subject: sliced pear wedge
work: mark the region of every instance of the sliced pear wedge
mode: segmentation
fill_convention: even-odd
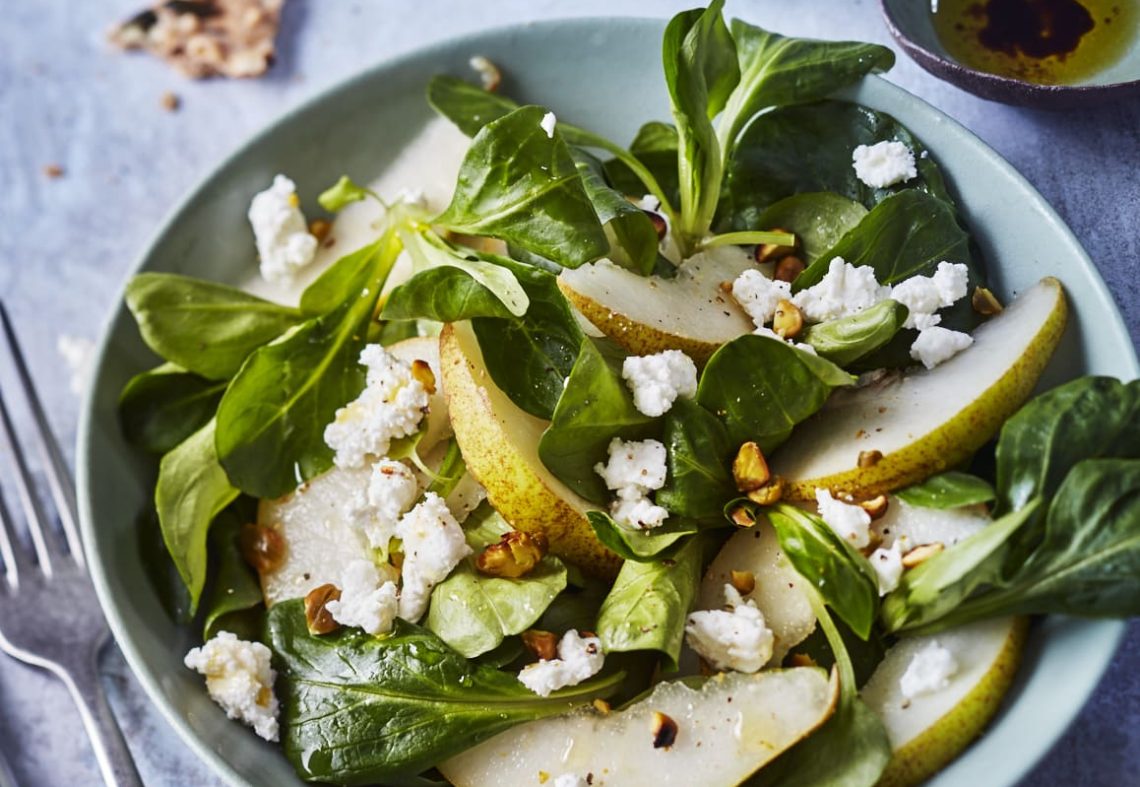
[[[604,714],[591,709],[526,724],[507,731],[441,764],[438,769],[457,787],[499,787],[549,784],[563,774],[574,774],[597,787],[658,787],[703,785],[728,787],[739,783],[822,724],[834,711],[839,687],[819,668],[801,668],[748,674],[732,673],[713,676],[696,689],[679,680],[658,684],[650,695],[623,710]],[[666,714],[676,725],[676,737],[671,746],[655,747],[654,714]]]
[[[344,566],[353,560],[371,558],[372,551],[346,511],[346,504],[367,490],[372,468],[345,469],[336,467],[302,484],[296,491],[276,500],[262,500],[259,505],[258,523],[274,530],[282,537],[285,550],[283,561],[276,570],[261,574],[262,591],[268,607],[283,600],[305,596],[311,589],[326,583],[339,583]],[[430,396],[426,431],[418,446],[429,467],[442,459],[443,443],[451,434],[446,400],[437,381],[436,392]],[[438,340],[433,337],[416,337],[393,344],[387,349],[395,356],[409,363],[416,360],[427,361],[438,381],[441,377]],[[461,488],[468,497],[473,494],[469,483]]]
[[[562,272],[557,282],[569,301],[595,326],[631,353],[640,355],[656,353],[666,349],[680,349],[702,364],[720,345],[754,329],[752,321],[721,286],[725,282],[731,283],[745,270],[756,266],[750,255],[739,247],[721,247],[701,253],[686,261],[672,279],[639,276],[606,260]]]
[[[1028,625],[1025,618],[1017,617],[978,622],[933,635],[905,638],[891,648],[862,691],[862,698],[884,723],[893,749],[893,756],[877,787],[907,787],[924,781],[951,761],[978,736],[996,712],[1017,671]],[[933,639],[951,652],[959,668],[944,689],[907,700],[901,695],[900,680],[915,653]]]
[[[835,393],[821,411],[799,427],[791,439],[773,456],[772,469],[788,481],[785,497],[794,500],[812,500],[818,487],[869,497],[909,485],[962,462],[996,433],[1004,421],[1027,399],[1057,345],[1066,324],[1067,306],[1060,282],[1050,276],[1025,291],[1002,312],[975,330],[973,345],[937,368],[892,376],[866,387]],[[883,456],[875,463],[859,467],[860,453],[878,451]]]
[[[593,507],[556,478],[543,465],[537,451],[539,439],[548,423],[521,410],[495,385],[485,367],[477,339],[468,323],[447,324],[440,335],[443,386],[447,397],[452,424],[469,472],[484,486],[491,504],[516,529],[532,533],[541,532],[547,537],[551,551],[598,576],[613,578],[620,566],[620,559],[598,542],[584,513]]]
[[[803,579],[783,554],[774,530],[765,518],[760,518],[753,527],[741,530],[729,538],[708,568],[701,584],[696,609],[721,609],[725,603],[724,585],[732,583],[732,572],[747,572],[755,582],[754,589],[742,597],[752,600],[764,615],[765,622],[774,635],[773,655],[768,664],[780,664],[788,651],[808,637],[816,629],[816,618],[802,589]]]

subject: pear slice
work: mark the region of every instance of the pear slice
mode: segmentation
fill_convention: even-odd
[[[371,559],[372,552],[365,539],[351,521],[346,505],[364,493],[369,483],[371,468],[367,466],[358,469],[333,468],[301,485],[297,490],[279,499],[259,501],[258,524],[274,529],[281,535],[285,548],[284,560],[276,570],[261,574],[262,591],[268,607],[283,600],[305,596],[312,588],[328,583],[339,583],[344,566],[356,559]],[[426,431],[418,446],[428,465],[437,464],[442,458],[443,443],[451,434],[446,402],[438,382],[441,377],[438,340],[433,337],[417,337],[398,342],[387,348],[391,354],[409,363],[418,359],[428,363],[437,378],[437,391],[430,396]],[[464,495],[473,496],[469,484],[462,486]],[[457,506],[467,507],[465,497]]]
[[[983,729],[996,712],[1017,671],[1026,635],[1027,621],[1022,616],[977,622],[933,635],[905,638],[891,648],[861,692],[863,700],[884,722],[893,751],[893,755],[877,787],[904,787],[921,783],[955,758]],[[951,652],[959,668],[944,689],[907,700],[901,694],[900,680],[915,653],[933,639]]]
[[[754,526],[737,532],[728,539],[706,571],[698,594],[697,609],[721,609],[725,603],[724,586],[731,583],[731,571],[751,572],[756,587],[743,598],[753,600],[764,616],[765,622],[774,635],[773,654],[769,664],[779,665],[788,651],[808,637],[816,629],[816,618],[802,589],[803,579],[783,554],[774,530],[765,518],[760,518]]]
[[[561,272],[558,285],[567,298],[589,321],[632,354],[651,354],[667,349],[681,349],[699,363],[705,362],[720,345],[754,329],[752,321],[721,285],[735,280],[742,271],[756,266],[750,255],[739,247],[719,247],[693,256],[680,267],[675,278],[643,277],[605,260]]]
[[[591,709],[525,724],[507,731],[439,765],[439,769],[455,787],[488,787],[550,784],[563,774],[574,774],[596,787],[658,787],[704,785],[729,787],[740,782],[815,729],[833,713],[839,687],[818,667],[717,675],[696,689],[680,681],[659,683],[650,695],[624,710],[603,714]],[[676,736],[671,746],[654,747],[654,714],[666,714],[676,725]]]
[[[1002,312],[975,330],[973,345],[933,370],[922,370],[889,377],[865,387],[835,393],[822,410],[799,427],[791,439],[773,456],[772,469],[788,481],[785,498],[810,501],[818,487],[862,497],[875,495],[911,484],[963,462],[998,431],[1003,422],[1027,399],[1057,345],[1066,324],[1067,306],[1060,282],[1050,276],[1025,291]],[[859,468],[860,453],[878,451],[883,455],[875,464]]]
[[[538,455],[538,441],[548,423],[521,410],[494,384],[484,364],[481,350],[469,322],[445,325],[439,339],[444,385],[453,427],[469,472],[482,484],[493,507],[516,529],[546,535],[551,551],[596,575],[612,579],[620,566],[620,559],[598,542],[584,513],[594,507],[546,470]]]

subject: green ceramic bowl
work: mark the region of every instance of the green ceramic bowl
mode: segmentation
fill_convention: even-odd
[[[430,76],[444,71],[469,76],[467,59],[477,53],[492,56],[508,76],[503,88],[510,96],[551,106],[560,117],[626,141],[644,120],[670,116],[659,61],[660,21],[625,19],[581,19],[511,27],[449,42],[382,64],[344,83],[276,122],[216,169],[172,214],[138,262],[137,269],[176,272],[234,283],[254,270],[255,254],[245,215],[251,196],[280,171],[301,183],[303,206],[314,211],[317,192],[346,171],[363,182],[377,175],[430,115],[423,91]],[[155,463],[132,450],[121,437],[116,415],[117,395],[127,378],[156,362],[142,343],[127,311],[120,305],[108,322],[99,353],[96,381],[85,407],[78,448],[78,472],[83,532],[98,593],[117,640],[140,682],[186,742],[232,784],[277,786],[300,783],[279,750],[228,719],[207,697],[201,678],[182,667],[182,657],[198,636],[196,631],[177,625],[161,604],[140,549],[139,515],[151,494]],[[1087,372],[1135,378],[1139,370],[1128,333],[1100,277],[1073,235],[1034,189],[988,147],[948,117],[887,82],[872,77],[848,97],[895,115],[926,143],[942,165],[990,265],[998,292],[1007,299],[1046,274],[1063,280],[1072,304],[1073,321],[1047,376],[1050,384]],[[990,732],[934,781],[940,785],[1012,785],[1061,735],[1096,685],[1124,630],[1123,623],[1051,619],[1034,628],[1017,684]]]

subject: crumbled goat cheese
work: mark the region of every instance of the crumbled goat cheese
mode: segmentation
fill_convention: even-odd
[[[90,339],[63,334],[57,337],[57,351],[64,361],[70,373],[69,380],[69,387],[71,392],[76,395],[82,395],[87,387],[91,375],[94,358],[94,344]]]
[[[278,701],[272,690],[276,675],[271,666],[271,651],[262,643],[239,640],[233,633],[221,631],[200,647],[191,649],[184,658],[185,666],[204,675],[209,696],[225,710],[228,718],[239,720],[253,728],[258,736],[274,742],[278,737]]]
[[[548,660],[544,659],[523,668],[518,677],[519,681],[536,694],[545,697],[551,693],[565,687],[576,685],[589,678],[601,670],[604,662],[604,656],[599,638],[595,636],[583,637],[575,630],[571,629],[564,634],[558,645],[558,658]]]
[[[419,485],[414,474],[404,463],[389,459],[382,459],[373,465],[366,494],[368,519],[362,528],[372,548],[386,550],[401,516],[412,507],[419,495]]]
[[[397,589],[394,582],[383,580],[377,567],[369,560],[360,559],[350,562],[343,571],[340,585],[341,599],[327,602],[326,608],[335,620],[342,625],[358,627],[370,634],[377,635],[391,632],[397,612]]]
[[[645,194],[633,204],[638,208],[644,211],[655,212],[659,211],[661,204],[658,198],[651,194]]]
[[[890,287],[879,284],[871,266],[852,266],[840,257],[835,257],[830,262],[827,274],[815,285],[796,294],[792,300],[809,322],[820,322],[852,315],[872,306],[890,297]]]
[[[334,461],[338,467],[354,468],[363,466],[368,457],[381,457],[387,454],[392,440],[414,434],[429,404],[429,395],[421,382],[412,377],[410,365],[390,354],[380,344],[370,344],[361,352],[360,361],[368,369],[365,389],[356,400],[337,410],[335,418],[324,430],[324,441],[335,453]]]
[[[669,516],[667,510],[648,501],[648,492],[662,488],[665,482],[667,474],[665,446],[657,440],[625,441],[614,437],[608,447],[609,459],[607,464],[597,463],[594,470],[604,479],[608,489],[617,492],[617,498],[611,505],[611,514],[619,524],[638,529],[657,527]]]
[[[928,370],[934,368],[953,357],[974,343],[973,337],[965,333],[936,326],[932,326],[920,331],[918,336],[911,345],[910,354],[911,358],[921,362]]]
[[[963,264],[953,264],[946,261],[941,261],[933,277],[913,276],[892,287],[890,297],[906,306],[910,312],[903,327],[924,329],[940,323],[940,317],[934,313],[942,308],[951,306],[966,295],[968,288],[968,268]]]
[[[549,138],[553,138],[557,120],[555,114],[552,112],[547,112],[543,117],[539,125]]]
[[[404,560],[402,568],[402,585],[399,603],[399,617],[414,623],[419,621],[427,610],[430,594],[435,585],[444,580],[461,560],[472,553],[462,529],[440,496],[430,491],[418,505],[402,517],[396,528],[396,534],[403,542]]]
[[[871,516],[859,506],[848,504],[834,498],[828,490],[820,488],[815,491],[819,515],[830,528],[856,548],[862,549],[870,544],[870,528]]]
[[[877,548],[868,559],[877,576],[877,583],[880,596],[883,596],[897,588],[903,571],[901,548],[901,544],[897,543],[891,548]]]
[[[949,650],[936,641],[932,641],[915,653],[900,680],[900,688],[904,698],[913,699],[924,694],[932,693],[944,689],[949,685],[950,679],[958,671],[958,664]]]
[[[898,141],[882,141],[870,146],[860,145],[855,148],[852,154],[853,167],[859,180],[873,188],[883,188],[917,177],[917,171],[913,152],[904,144]]]
[[[613,519],[620,524],[637,529],[650,529],[660,526],[668,517],[668,512],[665,508],[655,504],[646,497],[639,496],[629,499],[619,498],[612,503],[611,512]]]
[[[289,281],[301,269],[308,265],[314,258],[318,245],[317,239],[309,233],[306,220],[299,207],[294,182],[280,174],[275,177],[271,187],[255,195],[249,207],[248,218],[253,229],[263,278],[270,281]]]
[[[732,296],[753,321],[757,328],[762,328],[773,320],[779,300],[791,299],[791,283],[772,279],[755,269],[747,269],[733,282],[731,292]]]
[[[762,336],[778,340],[795,348],[813,355],[818,355],[816,349],[811,345],[807,343],[799,343],[790,338],[786,338],[782,337],[772,329],[765,327],[758,327],[753,332],[754,335]]]
[[[653,355],[628,357],[623,361],[622,375],[633,395],[635,405],[639,411],[648,416],[655,417],[662,415],[670,409],[678,396],[693,397],[697,390],[697,368],[692,359],[680,350],[667,350]]]
[[[717,669],[751,673],[760,670],[773,655],[774,633],[767,627],[764,616],[752,600],[745,601],[732,585],[725,585],[725,597],[732,610],[712,610],[695,612],[689,615],[685,629],[687,641],[690,647]]]
[[[565,773],[556,777],[553,783],[553,787],[589,787],[590,782],[586,779],[576,774],[570,773]]]

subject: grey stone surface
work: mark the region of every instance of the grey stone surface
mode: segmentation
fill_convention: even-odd
[[[59,334],[95,338],[137,254],[162,218],[197,180],[259,127],[333,83],[380,59],[471,30],[532,19],[596,15],[665,16],[694,2],[615,0],[497,0],[493,2],[371,0],[288,0],[279,63],[265,80],[189,83],[153,60],[111,52],[103,35],[109,24],[135,11],[139,0],[5,2],[0,19],[0,295],[18,323],[57,430],[70,445],[76,429],[77,401],[67,388],[68,372],[55,347]],[[1134,342],[1140,337],[1140,101],[1069,113],[1039,112],[987,103],[933,79],[903,57],[889,78],[963,122],[1016,166],[1062,214],[1096,261],[1126,317]],[[1031,785],[1119,785],[1136,783],[1140,760],[1140,626],[1134,623],[1107,676],[1069,733],[1025,782]],[[45,675],[0,657],[0,745],[23,785],[96,784],[98,771],[63,687]],[[111,647],[103,663],[115,706],[148,785],[207,785],[218,780],[189,752],[147,700],[117,651]],[[729,3],[729,12],[789,33],[890,42],[875,2],[844,0],[743,0]],[[184,104],[177,114],[160,109],[160,97],[167,89],[180,95]],[[41,170],[50,163],[64,167],[64,176],[49,180]]]

